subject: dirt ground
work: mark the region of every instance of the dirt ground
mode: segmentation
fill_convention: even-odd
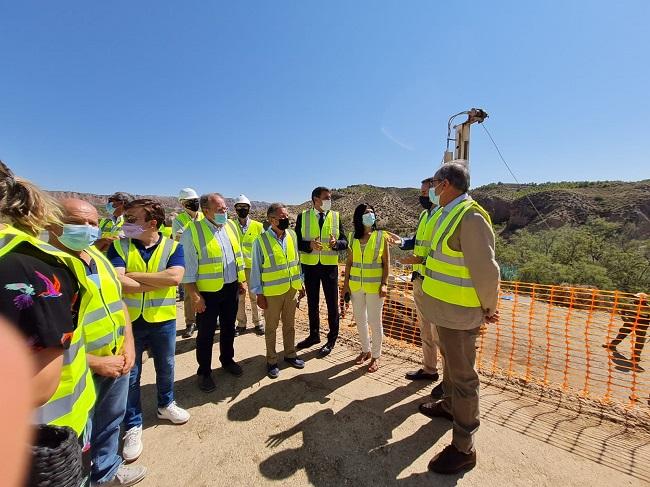
[[[427,472],[427,462],[451,440],[451,424],[443,420],[431,420],[416,412],[430,390],[430,384],[405,381],[404,372],[417,367],[412,361],[384,354],[379,372],[370,375],[352,362],[358,350],[343,341],[324,359],[317,358],[315,349],[302,355],[308,363],[303,371],[282,367],[279,380],[266,378],[264,339],[250,332],[236,339],[236,358],[244,368],[243,377],[235,378],[218,369],[213,373],[218,389],[207,395],[196,388],[194,339],[183,340],[179,334],[176,359],[176,397],[179,404],[189,409],[193,417],[186,425],[176,426],[159,421],[155,415],[156,396],[153,360],[148,360],[143,366],[144,451],[137,463],[148,466],[149,473],[142,486],[254,486],[261,485],[314,486],[535,485],[645,485],[650,476],[650,434],[550,404],[522,392],[506,389],[489,378],[484,380],[481,393],[482,423],[477,436],[478,466],[462,476],[443,477]],[[214,346],[214,367],[218,366],[218,343]]]

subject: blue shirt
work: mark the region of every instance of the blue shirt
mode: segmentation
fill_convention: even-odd
[[[222,256],[224,279],[224,283],[228,284],[238,281],[237,272],[236,257],[226,230],[225,225],[217,226],[207,219],[201,220],[206,223],[219,243],[222,252]],[[185,258],[185,274],[183,279],[183,283],[195,283],[198,279],[198,254],[192,240],[192,232],[188,230],[183,233],[181,240],[182,246],[187,250]]]
[[[264,256],[260,239],[259,238],[254,241],[252,249],[252,265],[250,273],[249,286],[250,291],[254,294],[263,294],[263,287],[261,279],[262,266],[264,262]],[[270,227],[265,231],[280,244],[286,257],[287,249],[286,243],[287,239],[287,231],[284,232],[282,238],[278,237],[271,227]],[[302,273],[300,276],[302,282]]]

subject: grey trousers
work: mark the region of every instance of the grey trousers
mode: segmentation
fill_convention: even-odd
[[[452,443],[460,452],[467,453],[474,451],[474,435],[480,426],[479,411],[479,377],[475,368],[476,352],[476,342],[480,327],[468,330],[458,330],[437,326],[440,348],[444,358],[443,381],[443,387],[444,395],[442,403],[443,408],[454,417]]]

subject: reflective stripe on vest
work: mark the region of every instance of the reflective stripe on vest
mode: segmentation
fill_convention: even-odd
[[[350,270],[349,284],[350,290],[354,292],[361,290],[375,294],[380,292],[383,273],[383,266],[382,259],[385,243],[383,231],[373,231],[370,235],[364,249],[362,251],[360,240],[353,237],[354,233],[350,233],[349,240],[349,246],[352,252],[353,261]]]
[[[124,331],[126,319],[121,297],[122,289],[115,270],[103,254],[93,247],[86,250],[94,260],[97,268],[100,284],[99,288],[92,279],[88,279],[90,291],[82,298],[80,311],[80,315],[84,328],[86,347],[86,352],[98,356],[114,355],[121,352],[124,340]]]
[[[123,301],[127,306],[131,320],[134,321],[141,316],[149,323],[157,323],[176,319],[176,286],[170,286],[144,293],[132,293],[124,294]],[[114,242],[114,248],[126,264],[126,272],[163,272],[167,267],[169,259],[179,244],[171,239],[161,236],[157,246],[147,263],[145,263],[139,251],[130,239],[124,239]]]
[[[330,235],[333,235],[338,240],[340,236],[339,232],[340,228],[340,217],[338,212],[334,211],[327,212],[324,219],[323,227],[319,228],[319,219],[317,213],[313,208],[302,212],[301,217],[301,226],[302,240],[311,242],[319,238],[323,248],[320,252],[300,252],[300,260],[302,264],[313,265],[320,263],[324,265],[338,265],[338,251],[331,249],[329,245]]]
[[[184,230],[188,226],[190,222],[195,221],[200,221],[204,219],[204,214],[200,211],[197,212],[196,220],[193,220],[191,216],[185,211],[183,211],[176,216],[175,219],[179,224],[180,228]]]
[[[121,214],[114,222],[111,218],[105,218],[101,220],[99,226],[101,233],[100,238],[115,237],[119,237],[124,222],[124,218]]]
[[[302,289],[302,281],[300,277],[301,269],[297,251],[297,236],[293,230],[288,229],[285,233],[286,245],[286,255],[280,243],[267,232],[265,232],[258,237],[264,258],[262,265],[261,278],[264,296],[276,296],[284,294],[291,288],[298,290]]]
[[[464,215],[471,209],[475,210],[482,214],[491,225],[491,221],[489,215],[480,205],[473,200],[469,199],[461,202],[457,205],[437,224],[431,240],[431,245],[426,262],[425,271],[425,278],[422,285],[424,292],[430,296],[445,302],[465,307],[480,307],[481,304],[473,284],[469,270],[465,264],[463,252],[449,249],[448,241],[460,224]]]
[[[437,219],[441,213],[441,208],[439,208],[430,215],[426,209],[420,215],[415,238],[415,244],[413,252],[415,256],[421,257],[426,260],[431,243],[430,241],[432,232],[431,222]],[[423,276],[425,272],[425,264],[413,264],[413,271],[418,273]]]
[[[193,244],[198,257],[198,271],[196,285],[200,292],[217,292],[223,288],[224,282],[223,253],[218,240],[205,220],[192,222],[188,227],[191,233]],[[235,258],[237,270],[237,281],[245,282],[244,260],[241,251],[235,223],[229,220],[225,226],[226,233],[231,244]]]
[[[84,339],[83,326],[78,325],[74,331],[69,348],[63,352],[63,362],[59,383],[56,390],[47,403],[35,410],[34,417],[34,423],[49,424],[71,427],[79,436],[83,432],[88,421],[89,414],[95,402],[95,391],[90,369],[87,364]],[[76,277],[82,290],[86,289],[87,283],[85,268],[80,260],[34,237],[12,227],[8,226],[0,230],[0,257],[5,255],[22,242],[26,242],[46,253],[55,257],[65,264]]]
[[[244,259],[245,268],[250,269],[252,265],[252,249],[253,243],[257,238],[260,235],[264,233],[263,223],[250,219],[246,233],[244,233],[238,219],[233,219],[234,226],[236,230]]]

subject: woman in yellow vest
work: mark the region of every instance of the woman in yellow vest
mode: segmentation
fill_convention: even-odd
[[[374,208],[367,204],[360,204],[355,210],[353,217],[354,232],[350,235],[348,255],[346,265],[344,287],[344,293],[350,293],[353,307],[354,318],[358,328],[362,350],[355,363],[360,365],[370,358],[368,372],[374,372],[378,370],[383,336],[382,313],[384,299],[387,294],[387,281],[390,269],[390,256],[385,233],[376,229],[376,216]],[[372,333],[372,346],[368,330],[369,325]]]
[[[16,176],[0,161],[0,214],[10,225],[0,224],[0,311],[21,334],[32,351],[33,374],[31,382],[31,404],[36,408],[34,419],[36,423],[70,427],[76,432],[83,447],[89,446],[84,434],[90,413],[95,401],[95,393],[91,375],[86,359],[83,328],[76,324],[79,302],[79,278],[85,283],[83,268],[79,274],[78,260],[36,238],[46,226],[60,221],[61,214],[56,202],[31,183]]]

